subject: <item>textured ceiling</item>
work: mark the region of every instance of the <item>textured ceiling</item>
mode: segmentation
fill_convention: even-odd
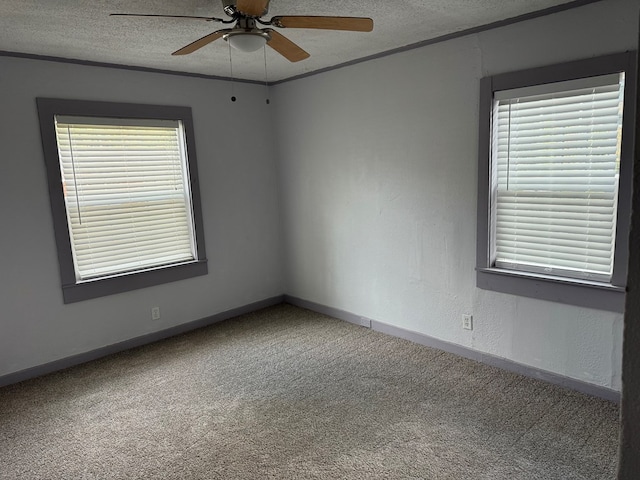
[[[230,77],[229,50],[225,40],[218,40],[190,55],[178,57],[169,55],[174,51],[211,32],[228,26],[202,20],[110,17],[109,13],[144,13],[225,17],[220,0],[186,0],[180,1],[148,0],[0,0],[0,50],[5,51],[219,76]],[[311,58],[292,64],[267,47],[267,69],[269,82],[307,73],[430,39],[572,2],[565,0],[272,0],[267,18],[276,15],[326,15],[371,17],[374,21],[374,31],[369,33],[291,29],[278,30],[311,54]],[[236,78],[265,81],[264,52],[260,50],[253,53],[232,52],[233,72]]]

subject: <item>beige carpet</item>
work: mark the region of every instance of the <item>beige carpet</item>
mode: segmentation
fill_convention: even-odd
[[[0,390],[0,478],[5,479],[290,479],[611,479],[615,477],[619,409],[611,403],[560,388],[287,305],[282,305]]]

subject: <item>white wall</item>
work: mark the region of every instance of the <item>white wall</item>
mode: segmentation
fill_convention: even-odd
[[[601,386],[620,390],[622,315],[479,290],[475,286],[476,213],[479,79],[483,76],[637,48],[638,3],[633,0],[611,0],[370,61],[283,84],[273,89],[276,109],[278,162],[283,210],[283,238],[287,258],[285,277],[287,294]],[[461,329],[461,313],[473,313],[476,328],[471,332]]]
[[[272,139],[268,121],[270,112],[264,101],[264,87],[235,83],[236,103],[230,101],[230,85],[225,82],[160,74],[0,57],[0,143],[2,150],[0,167],[0,376],[190,321],[281,294],[282,290],[280,222]],[[79,99],[192,106],[193,112],[209,275],[63,306],[41,141],[35,100],[37,96]],[[161,306],[161,321],[151,322],[150,306]]]

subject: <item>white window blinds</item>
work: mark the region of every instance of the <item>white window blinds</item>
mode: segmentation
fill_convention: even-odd
[[[196,260],[196,255],[185,143],[182,125],[180,121],[166,121],[56,116],[56,132],[66,208],[77,281],[84,281],[107,276]]]
[[[618,74],[496,93],[494,99],[492,153],[492,257],[494,266],[531,272],[606,281],[611,278],[614,251],[623,100],[623,76]]]

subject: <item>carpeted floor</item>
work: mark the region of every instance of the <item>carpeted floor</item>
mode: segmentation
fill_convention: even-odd
[[[388,336],[295,307],[282,305],[40,378],[0,389],[0,478],[5,479],[349,479],[614,479],[617,462],[618,408],[613,404]]]

